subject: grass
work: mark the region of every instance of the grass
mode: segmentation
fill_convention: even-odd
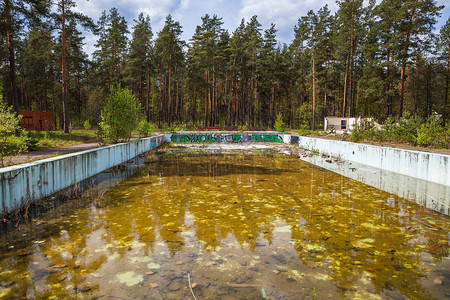
[[[99,139],[96,133],[96,130],[92,129],[88,130],[84,129],[76,129],[71,131],[69,134],[65,134],[62,130],[54,131],[31,131],[30,136],[38,140],[38,149],[46,149],[58,147],[63,147],[86,143],[97,142]]]
[[[64,134],[64,132],[60,130],[56,131],[27,131],[30,138],[37,140],[37,144],[33,148],[32,150],[42,150],[51,148],[64,147],[80,144],[95,142],[100,141],[94,129],[89,130],[81,129],[75,129],[68,134]],[[14,146],[19,145],[24,143],[20,137],[11,136],[7,138],[7,143],[8,143]]]

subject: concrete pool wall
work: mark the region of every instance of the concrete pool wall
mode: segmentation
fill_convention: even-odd
[[[347,161],[359,163],[372,167],[420,179],[447,186],[450,186],[450,155],[441,154],[378,146],[335,140],[288,135],[275,132],[177,132],[172,134],[166,134],[164,139],[168,142],[179,143],[286,143],[298,146],[304,149],[317,152]]]
[[[162,144],[164,141],[178,143],[282,143],[295,145],[308,150],[314,151],[344,160],[428,181],[448,187],[450,183],[450,156],[439,154],[353,143],[342,141],[296,136],[274,132],[239,132],[178,132],[134,141],[51,158],[25,164],[0,169],[0,182],[1,212],[10,212],[28,200],[40,199],[71,186],[108,169],[131,159]]]
[[[178,132],[170,134],[166,134],[165,137],[166,142],[181,143],[290,143],[290,135],[281,134],[277,132],[259,131],[240,132],[238,131],[228,131],[226,132]]]
[[[146,138],[129,142],[89,150],[60,156],[0,169],[0,183],[1,211],[7,213],[12,211],[27,201],[31,201],[48,196],[71,186],[110,168],[125,162],[160,145],[164,142],[164,135],[154,137]]]
[[[372,167],[393,172],[447,186],[450,186],[450,155],[415,151],[403,149],[384,147],[343,141],[306,137],[301,136],[299,137],[291,137],[291,144],[297,145],[301,148],[314,151],[344,160],[358,163]]]

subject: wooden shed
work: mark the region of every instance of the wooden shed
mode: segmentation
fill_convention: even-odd
[[[33,130],[46,131],[53,130],[52,112],[31,111],[25,110],[19,110],[19,114],[23,116],[20,122],[21,128],[28,130]]]

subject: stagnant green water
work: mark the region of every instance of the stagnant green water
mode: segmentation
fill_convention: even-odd
[[[0,296],[6,299],[66,299],[70,298],[99,299],[194,299],[188,284],[190,278],[194,293],[198,299],[333,299],[338,298],[381,299],[443,299],[450,296],[449,217],[426,210],[405,200],[301,161],[297,158],[280,154],[179,155],[167,154],[158,161],[143,168],[139,175],[128,179],[97,199],[68,202],[12,232],[4,233],[1,238],[0,275]]]

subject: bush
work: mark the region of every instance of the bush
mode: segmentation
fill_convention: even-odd
[[[156,125],[150,122],[145,121],[147,120],[143,120],[139,123],[138,128],[138,130],[139,136],[143,137],[147,136],[152,133],[156,130]]]
[[[417,136],[417,131],[420,127],[422,122],[422,118],[417,117],[407,119],[407,118],[401,120],[394,126],[392,126],[392,138],[397,141],[415,144]]]
[[[302,123],[304,124],[300,125],[299,129],[294,132],[296,132],[301,136],[307,136],[312,134],[313,133],[311,129],[310,131],[310,126],[306,123]]]
[[[166,123],[163,124],[163,128],[162,128],[164,132],[172,132],[185,131],[187,127],[186,126],[185,124],[178,124],[175,122],[170,125],[169,125]]]
[[[23,150],[26,151],[31,151],[38,150],[39,147],[37,145],[39,141],[39,139],[32,137],[28,131],[24,130],[21,133],[21,138],[24,145],[23,146]]]
[[[275,122],[274,127],[275,131],[282,132],[286,132],[288,129],[287,125],[283,120],[282,115],[283,114],[279,113]]]
[[[53,131],[45,131],[44,134],[44,139],[51,140],[55,137],[55,132]]]
[[[249,131],[250,129],[250,127],[246,124],[241,124],[237,126],[238,131],[242,132]]]
[[[416,141],[417,145],[422,146],[428,146],[440,148],[449,148],[450,144],[450,129],[442,127],[440,123],[441,122],[437,122],[430,118],[427,122],[421,125],[419,129],[417,129],[417,134]]]
[[[380,131],[372,124],[366,123],[362,126],[357,126],[352,132],[351,141],[358,142],[364,140],[376,140],[380,142],[391,141],[416,145],[427,147],[450,148],[450,129],[441,126],[440,121],[436,121],[432,118],[428,119],[426,123],[422,123],[422,118],[415,117],[407,119],[403,119],[396,123],[395,123],[393,118],[388,118]]]
[[[24,149],[8,142],[8,138],[12,137],[15,134],[16,130],[20,130],[20,122],[21,116],[17,116],[11,107],[6,106],[1,95],[1,88],[0,91],[0,152],[1,166],[3,167],[5,163],[5,157],[19,155]]]
[[[129,140],[133,130],[138,126],[139,118],[140,106],[134,95],[127,89],[123,89],[120,87],[112,87],[109,95],[107,96],[105,106],[101,113],[102,122],[99,124],[101,129],[100,132],[107,142],[115,142]]]
[[[89,130],[93,127],[92,126],[89,121],[90,120],[86,120],[83,124],[83,127],[87,130]]]

